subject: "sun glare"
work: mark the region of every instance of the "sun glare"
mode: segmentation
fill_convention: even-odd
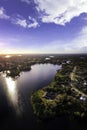
[[[10,55],[6,55],[5,58],[10,58],[11,56]]]
[[[7,87],[8,94],[12,103],[15,105],[17,104],[17,99],[18,101],[17,96],[16,83],[14,80],[13,81],[11,77],[7,77],[5,78]]]

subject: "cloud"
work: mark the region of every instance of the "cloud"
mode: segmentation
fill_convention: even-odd
[[[28,27],[27,26],[27,20],[22,17],[23,16],[18,15],[17,16],[12,18],[11,21],[12,23],[20,26],[24,28]]]
[[[46,52],[53,53],[87,53],[87,26],[86,26],[84,27],[83,27],[81,31],[78,33],[77,37],[70,41],[66,42],[63,40],[58,41],[60,40],[58,40],[50,42],[46,44],[42,47],[41,52],[44,52],[45,49]]]
[[[30,4],[31,2],[31,0],[21,0],[21,2],[26,2],[24,3]]]
[[[86,17],[83,19],[87,21],[87,17]]]
[[[16,17],[11,19],[12,23],[20,26],[26,28],[35,28],[39,26],[39,24],[36,19],[31,17],[30,15],[28,18],[28,19],[23,18],[22,16],[17,14],[17,16]]]
[[[78,51],[83,52],[86,50],[87,52],[87,26],[86,26],[82,28],[81,33],[80,31],[77,37],[78,38],[76,38],[72,41],[72,45],[71,43],[73,49],[77,49]]]
[[[27,26],[27,20],[20,15],[18,13],[17,15],[12,17],[11,19],[11,23],[18,25],[24,28],[28,27]]]
[[[67,42],[66,47],[70,48],[69,49],[69,53],[71,50],[71,52],[75,52],[79,53],[82,52],[82,53],[86,52],[87,54],[87,26],[83,27],[81,31],[78,33],[77,37],[68,43]]]
[[[39,26],[39,23],[36,21],[37,20],[29,16],[29,19],[31,22],[32,23],[28,24],[28,28],[35,28]]]
[[[2,7],[0,7],[0,19],[9,19],[11,17],[7,15],[5,9]]]
[[[6,10],[2,7],[0,7],[0,19],[4,19],[8,20],[9,18],[9,21],[13,24],[19,25],[20,26],[24,28],[35,28],[39,26],[39,24],[35,18],[33,18],[30,16],[26,19],[22,16],[18,14],[15,16],[14,15],[12,16],[11,17],[6,14]],[[27,2],[29,5],[30,1],[31,0],[20,0],[23,2]]]
[[[79,15],[83,13],[87,13],[87,0],[34,0],[35,4],[37,5],[36,8],[39,13],[40,11],[41,17],[42,22],[47,23],[53,23],[57,24],[64,25],[68,22],[70,22],[74,17],[78,17]]]
[[[11,17],[6,14],[6,10],[2,7],[0,7],[0,19],[4,19],[8,20],[9,18],[9,21],[13,24],[19,25],[20,26],[24,28],[35,28],[39,26],[39,24],[35,18],[33,18],[30,16],[26,19],[22,16],[18,14],[15,16],[14,15],[12,16]],[[24,2],[28,2],[29,4],[29,0],[21,0]]]
[[[14,23],[17,24],[25,28],[27,27],[27,24],[26,19],[16,19],[18,20]]]

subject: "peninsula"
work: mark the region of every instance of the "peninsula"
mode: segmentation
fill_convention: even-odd
[[[83,57],[82,56],[74,57],[73,59],[72,55],[70,59],[69,57],[69,61],[66,61],[66,60],[62,62],[61,69],[57,71],[56,75],[54,78],[54,79],[50,85],[43,88],[33,93],[31,97],[31,100],[34,112],[37,117],[42,120],[46,119],[50,119],[59,116],[66,115],[70,117],[72,119],[79,119],[86,120],[87,116],[87,56]]]

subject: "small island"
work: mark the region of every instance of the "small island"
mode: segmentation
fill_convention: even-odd
[[[71,60],[69,61],[63,61],[62,64],[61,69],[57,71],[56,75],[54,78],[54,79],[50,85],[39,90],[33,93],[31,97],[31,101],[34,112],[34,113],[39,119],[44,120],[54,118],[58,116],[66,115],[71,119],[76,119],[87,120],[87,57],[80,57],[80,56],[77,58],[71,58]]]

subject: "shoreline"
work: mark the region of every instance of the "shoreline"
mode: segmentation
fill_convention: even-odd
[[[77,121],[79,119],[83,120],[86,119],[87,113],[87,99],[85,96],[85,101],[81,100],[81,97],[80,90],[77,91],[73,90],[71,82],[72,82],[72,79],[70,78],[70,74],[73,73],[73,69],[75,65],[72,65],[72,63],[68,64],[65,64],[63,65],[61,70],[59,70],[55,76],[53,81],[50,85],[39,90],[33,93],[31,97],[31,101],[32,107],[34,111],[34,113],[39,119],[44,120],[53,118],[64,115],[64,114],[69,116],[70,118],[75,119],[76,117]],[[65,72],[64,72],[68,67],[67,73]],[[76,90],[78,89],[76,88],[75,88]],[[74,83],[73,84],[74,86]]]

